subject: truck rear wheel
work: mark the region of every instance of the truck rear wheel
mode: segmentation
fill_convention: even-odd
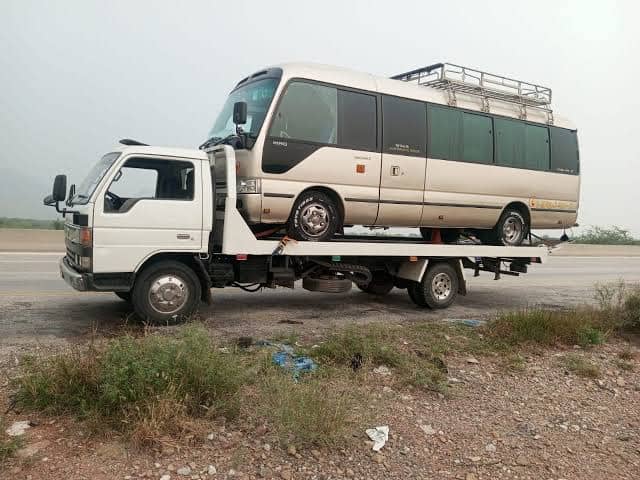
[[[158,324],[175,324],[190,316],[197,308],[201,293],[201,286],[199,280],[194,271],[185,264],[175,261],[163,261],[152,265],[141,272],[136,280],[133,290],[132,300],[134,309],[138,315],[143,320]]]
[[[385,295],[389,293],[394,287],[394,279],[388,272],[384,271],[374,271],[371,280],[366,286],[357,285],[360,290],[367,293],[375,295]]]
[[[459,280],[456,270],[448,263],[441,262],[430,265],[427,269],[421,282],[412,282],[408,289],[409,296],[414,303],[421,307],[428,307],[434,309],[440,309],[445,308],[452,304],[457,295],[459,286]]]

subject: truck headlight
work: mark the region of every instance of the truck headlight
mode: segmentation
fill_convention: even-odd
[[[238,179],[237,184],[237,193],[242,194],[251,194],[260,193],[260,179],[252,179],[246,178],[244,179]]]

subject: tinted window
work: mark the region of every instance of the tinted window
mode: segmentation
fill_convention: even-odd
[[[337,88],[303,82],[292,82],[287,88],[277,109],[270,131],[270,136],[275,137],[328,144],[335,144],[337,140]]]
[[[441,159],[458,160],[462,160],[463,136],[463,128],[462,115],[460,111],[450,108],[428,105],[429,117],[429,140],[428,144],[429,152],[429,157]]]
[[[382,104],[383,118],[383,151],[387,153],[418,156],[426,156],[426,104],[416,101],[387,96],[383,96]]]
[[[483,115],[472,114],[451,108],[429,105],[429,141],[428,145],[429,157],[434,158],[454,160],[488,164],[493,163],[493,141],[492,122],[491,118]]]
[[[578,150],[577,135],[575,131],[555,127],[551,127],[551,170],[556,172],[571,173],[575,174],[579,172],[579,155]]]
[[[526,124],[525,127],[525,165],[527,169],[542,170],[549,170],[550,163],[549,140],[549,132],[547,127],[530,125]]]
[[[467,162],[482,163],[489,164],[493,163],[493,142],[492,121],[490,117],[462,112],[463,148],[463,152],[462,159]]]
[[[517,121],[495,118],[494,122],[496,134],[495,135],[495,144],[496,164],[500,165],[525,168],[525,124]]]
[[[377,147],[377,126],[376,97],[371,95],[341,90],[338,93],[338,143],[342,146],[362,150],[369,150],[374,151]]]

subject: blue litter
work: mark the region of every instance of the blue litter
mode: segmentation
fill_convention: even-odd
[[[295,379],[297,379],[301,373],[312,372],[317,368],[317,364],[310,358],[306,356],[297,356],[293,354],[293,349],[287,345],[283,345],[282,349],[272,354],[272,359],[273,363],[292,372]]]

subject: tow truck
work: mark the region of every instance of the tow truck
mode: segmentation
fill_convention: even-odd
[[[52,194],[43,201],[64,215],[66,254],[60,261],[60,276],[75,290],[110,292],[131,303],[137,315],[146,321],[158,324],[174,323],[194,313],[202,302],[212,303],[212,289],[233,287],[252,293],[267,288],[300,286],[309,291],[340,293],[349,291],[354,284],[363,291],[382,296],[394,288],[406,289],[411,300],[419,307],[438,309],[449,307],[459,294],[466,295],[468,288],[465,271],[488,272],[498,279],[503,275],[525,274],[532,263],[542,263],[548,252],[545,247],[535,246],[512,247],[475,244],[471,242],[453,244],[431,243],[416,237],[387,237],[344,234],[325,242],[295,241],[275,232],[266,236],[256,235],[239,212],[237,190],[243,182],[236,178],[236,160],[234,148],[227,144],[209,145],[203,151],[152,146],[124,139],[117,147],[103,157],[79,187],[71,186],[68,193],[66,175],[55,177]],[[153,170],[158,177],[154,191],[125,198],[116,194],[113,189],[125,169]],[[223,172],[224,178],[216,182],[216,172]],[[217,191],[217,183],[226,187]]]

